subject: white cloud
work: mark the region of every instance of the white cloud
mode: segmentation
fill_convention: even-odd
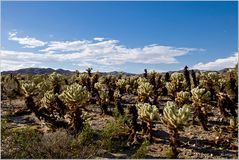
[[[94,40],[97,41],[103,41],[105,39],[101,37],[95,37]]]
[[[67,41],[63,42],[57,41],[49,42],[48,47],[39,51],[49,54],[63,54],[65,55],[64,59],[82,59],[96,63],[104,65],[111,65],[115,64],[116,65],[123,64],[127,62],[139,63],[150,64],[158,64],[163,63],[167,64],[178,63],[175,57],[181,56],[193,51],[201,51],[200,49],[190,48],[178,48],[169,46],[155,45],[148,45],[141,48],[129,48],[120,44],[118,40],[103,40],[98,42],[85,40],[80,40],[76,41]]]
[[[214,61],[206,63],[201,63],[201,62],[197,64],[192,67],[193,69],[208,70],[219,70],[225,68],[230,68],[235,67],[235,66],[238,62],[238,52],[236,52],[236,53],[229,57],[217,59]]]
[[[46,42],[41,41],[34,38],[26,37],[17,37],[17,32],[9,32],[9,40],[15,41],[24,46],[22,47],[25,48],[34,48],[43,46],[47,44]]]
[[[177,57],[185,55],[191,52],[202,51],[202,49],[188,48],[179,48],[170,46],[158,45],[160,44],[147,45],[140,48],[130,48],[123,45],[117,40],[111,40],[97,37],[92,40],[63,41],[57,41],[43,42],[46,47],[41,50],[37,52],[22,52],[16,51],[2,50],[1,60],[5,60],[3,62],[3,66],[2,70],[9,70],[7,65],[12,66],[15,64],[8,61],[12,61],[16,62],[16,68],[19,68],[20,66],[17,62],[29,67],[33,64],[45,66],[49,66],[49,67],[53,64],[58,65],[61,69],[63,63],[71,69],[78,67],[92,67],[96,69],[110,70],[119,69],[119,65],[122,65],[126,63],[153,64],[170,64],[179,63]],[[9,33],[9,38],[11,39],[15,38],[20,39],[16,35],[16,33]],[[33,45],[28,44],[24,43],[25,47],[31,48]]]

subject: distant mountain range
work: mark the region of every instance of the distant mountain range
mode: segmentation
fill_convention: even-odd
[[[37,74],[50,74],[54,72],[61,74],[69,75],[70,74],[74,74],[75,72],[76,71],[72,71],[61,69],[57,69],[57,70],[50,68],[23,68],[25,69],[21,69],[12,71],[2,71],[1,73],[2,75],[11,74],[34,74],[32,75]],[[129,73],[123,72],[114,71],[112,72],[99,72],[99,73],[104,75],[108,74],[115,75],[123,74],[126,75],[138,75],[136,74]],[[232,68],[226,68],[218,71],[216,72],[222,73],[226,72],[228,70]],[[201,70],[194,70],[195,72],[199,72]],[[176,72],[174,71],[169,71],[169,73],[171,73]],[[178,72],[183,72],[183,70],[178,70],[180,71],[176,71]],[[162,74],[166,73],[167,72],[162,72]],[[142,72],[143,74],[143,71]]]
[[[25,69],[21,69],[12,71],[2,71],[1,73],[2,75],[11,74],[33,74],[31,75],[40,74],[50,74],[54,72],[61,74],[70,75],[70,74],[74,74],[76,72],[74,71],[67,70],[61,69],[55,69],[57,70],[50,68],[23,68]],[[112,72],[98,72],[103,75],[109,74],[114,75],[124,74],[127,75],[137,75],[135,74],[128,73],[124,72],[120,72],[114,71]]]

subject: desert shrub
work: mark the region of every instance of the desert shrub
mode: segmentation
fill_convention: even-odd
[[[146,156],[148,152],[147,147],[149,146],[150,142],[146,140],[146,141],[143,142],[137,151],[133,154],[131,158],[136,159],[141,159],[146,157],[144,156]]]
[[[29,158],[33,159],[38,158],[49,159],[81,158],[85,158],[94,157],[99,149],[97,146],[92,143],[92,145],[89,143],[86,145],[77,139],[73,136],[68,134],[66,129],[59,129],[55,132],[49,133],[44,134],[31,127],[23,128],[16,128],[12,129],[8,128],[4,130],[5,126],[1,129],[5,131],[2,134],[2,149],[1,158],[10,158],[8,159],[16,158],[21,159],[19,158],[25,159]],[[79,139],[89,140],[92,135],[88,127],[79,137],[85,137]]]
[[[93,129],[87,124],[88,125],[85,125],[82,131],[78,136],[78,140],[80,144],[84,145],[91,144],[95,143],[95,140],[97,136],[98,136],[96,131]]]
[[[34,145],[35,141],[40,142],[40,140],[41,134],[34,129],[30,127],[26,127],[28,128],[5,128],[4,132],[2,132],[2,149],[1,158],[33,158],[34,156],[32,151],[33,147],[38,147]]]
[[[125,118],[122,116],[121,116],[113,122],[108,122],[107,124],[102,131],[100,136],[100,141],[97,142],[100,143],[102,148],[111,151],[116,148],[126,145],[126,140],[125,142],[120,140],[119,142],[119,138],[123,138],[123,136],[127,136],[128,131],[125,124]]]

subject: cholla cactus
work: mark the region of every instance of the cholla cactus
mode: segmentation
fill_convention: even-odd
[[[217,105],[219,108],[221,115],[223,115],[224,118],[230,115],[229,114],[226,110],[227,108],[230,112],[231,116],[236,117],[237,117],[237,115],[236,110],[237,106],[235,106],[233,102],[230,98],[228,94],[221,92],[220,91],[217,95],[218,99],[217,97]]]
[[[126,84],[126,80],[123,78],[119,79],[118,78],[118,82],[117,80],[116,85],[119,89],[121,94],[123,94],[125,92],[127,83]]]
[[[237,130],[238,126],[238,122],[236,117],[231,116],[229,121],[230,125],[229,124],[228,128],[231,132],[235,132]]]
[[[147,124],[147,129],[146,133],[149,137],[150,142],[152,139],[152,133],[153,121],[159,119],[159,114],[158,109],[155,105],[151,105],[148,103],[138,103],[140,104],[136,104],[136,106],[138,113],[140,119]]]
[[[9,100],[9,104],[11,107],[11,100],[15,98],[16,98],[17,95],[20,95],[20,84],[17,78],[15,77],[11,74],[12,75],[8,75],[4,77],[4,79],[2,79],[1,83],[1,87],[2,91],[4,91],[7,96]],[[3,78],[3,76],[1,77]]]
[[[236,66],[234,70],[228,70],[228,72],[226,74],[226,83],[228,84],[227,88],[227,92],[230,98],[234,103],[236,105],[237,102],[238,104],[238,69]]]
[[[116,90],[114,93],[114,99],[119,99],[121,96],[120,92],[118,91],[120,90]]]
[[[184,82],[184,75],[181,73],[176,72],[172,73],[172,74],[170,78],[170,80],[178,84],[182,82],[183,80]]]
[[[51,91],[47,91],[44,95],[44,96],[41,100],[41,102],[45,108],[50,110],[51,114],[52,112],[54,109],[54,108],[56,101],[56,95],[52,93],[54,92]]]
[[[206,91],[206,89],[204,88],[200,88],[198,87],[191,90],[192,95],[192,99],[194,103],[206,103],[210,101],[210,95],[211,95],[210,91]]]
[[[216,72],[204,72],[200,75],[200,79],[199,81],[200,87],[206,88],[207,90],[211,92],[210,99],[212,100],[214,99],[216,95],[215,91],[218,84],[219,74]]]
[[[67,106],[68,108],[68,113],[70,120],[70,129],[72,129],[74,134],[75,134],[82,130],[84,125],[84,120],[82,116],[82,111],[81,107],[77,106],[80,104],[82,105],[83,104],[88,100],[89,96],[89,94],[85,87],[82,86],[78,84],[74,83],[74,84],[68,87],[67,88],[59,97]]]
[[[192,96],[192,103],[193,101],[192,105],[195,107],[196,111],[196,115],[194,116],[198,116],[199,121],[200,119],[201,124],[204,129],[204,130],[208,130],[206,126],[207,118],[207,112],[208,108],[210,105],[209,106],[210,99],[210,95],[211,95],[210,91],[206,91],[206,89],[205,88],[201,88],[197,87],[198,88],[195,88],[191,90]]]
[[[50,83],[46,81],[41,81],[43,82],[38,83],[36,87],[37,87],[40,98],[43,98],[44,97],[44,93],[47,93],[45,92],[50,91],[51,87],[51,84]]]
[[[142,103],[148,102],[150,97],[152,96],[153,92],[153,86],[148,82],[141,82],[141,84],[140,82],[137,90],[139,103],[140,102],[144,102]]]
[[[131,87],[132,89],[131,85],[127,84],[125,87],[126,91],[128,94],[131,93],[132,90]]]
[[[187,104],[191,101],[190,92],[184,91],[180,91],[182,92],[178,92],[175,100],[179,106],[182,106],[183,104]]]
[[[184,75],[181,73],[174,72],[171,76],[170,79],[171,81],[170,82],[166,82],[166,87],[168,91],[168,94],[173,97],[177,96],[176,95],[176,92],[178,92],[185,88],[186,86],[186,82],[184,80]]]
[[[49,79],[52,81],[57,81],[61,79],[61,74],[59,74],[55,72],[53,72],[53,73],[49,75]]]
[[[56,73],[57,72],[53,72],[53,73],[49,75],[49,80],[51,81],[53,89],[53,93],[55,94],[58,93],[59,94],[60,93],[62,76],[61,75]]]
[[[168,101],[163,111],[163,117],[162,119],[164,123],[169,129],[173,129],[182,130],[184,126],[188,126],[191,119],[190,105],[183,105],[183,107],[178,109],[176,103],[172,102],[173,101]]]
[[[118,117],[120,115],[118,114],[123,115],[124,114],[124,110],[121,104],[121,95],[119,90],[115,90],[114,92],[114,96],[112,97],[114,97],[114,101],[115,107],[114,116]]]
[[[36,86],[33,82],[29,83],[31,82],[26,83],[28,82],[21,82],[21,87],[24,93],[25,97],[25,103],[28,109],[30,109],[31,112],[35,113],[35,114],[39,120],[42,115],[41,111],[40,113],[38,109],[39,109],[39,106],[35,104],[37,103],[35,103],[33,97],[35,94]]]
[[[58,97],[70,108],[68,109],[72,109],[76,107],[77,107],[78,104],[80,104],[84,103],[88,100],[89,96],[89,94],[86,89],[86,88],[78,84],[75,83],[70,86],[68,86],[66,90],[62,92],[62,94]]]
[[[190,125],[191,116],[190,107],[189,105],[185,105],[181,108],[178,109],[175,102],[168,101],[163,111],[163,116],[162,120],[166,127],[168,128],[170,136],[170,145],[172,149],[173,153],[173,157],[171,158],[176,158],[178,154],[177,147],[179,143],[178,141],[179,135],[178,131],[183,129],[186,126]]]
[[[105,85],[107,84],[102,84],[102,82],[98,82],[94,84],[96,85],[94,86],[98,93],[98,98],[97,102],[100,106],[101,108],[102,114],[108,114],[108,112],[107,108],[109,101],[110,103],[109,96],[109,90],[107,86]]]
[[[25,83],[27,82],[22,82],[21,87],[24,93],[25,97],[28,97],[34,95],[34,91],[36,90],[36,86],[35,83],[31,82]]]
[[[148,82],[146,78],[142,77],[139,77],[137,80],[138,85],[142,84],[140,83],[144,83]]]
[[[138,110],[138,114],[140,119],[146,122],[150,122],[150,123],[159,118],[158,108],[154,105],[150,105],[149,103],[138,103],[140,104],[136,104],[137,110]]]

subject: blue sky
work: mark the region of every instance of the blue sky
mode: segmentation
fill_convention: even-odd
[[[93,67],[94,70],[105,71],[123,71],[135,73],[143,72],[144,67],[150,70],[163,71],[178,70],[187,65],[191,68],[207,70],[217,70],[226,67],[233,67],[237,61],[238,51],[237,53],[238,43],[237,38],[238,32],[237,9],[237,2],[2,2],[2,20],[1,35],[2,39],[1,70],[12,70],[29,67],[43,67],[60,68],[72,70],[84,70],[88,67]]]

